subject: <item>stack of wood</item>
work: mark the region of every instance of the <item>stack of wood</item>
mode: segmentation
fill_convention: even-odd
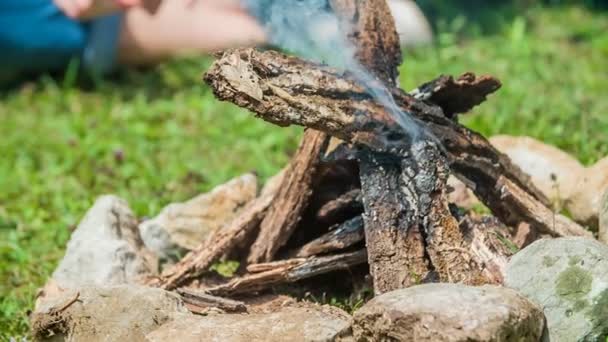
[[[397,87],[398,66],[402,59],[398,37],[385,0],[330,0],[331,5],[350,31],[348,37],[357,49],[356,57],[390,92],[401,111],[409,113],[422,129],[418,138],[408,136],[385,107],[376,102],[349,74],[277,52],[248,49],[231,50],[221,54],[204,77],[218,98],[248,109],[260,118],[280,126],[299,125],[307,128],[297,152],[282,174],[228,226],[217,232],[151,283],[165,289],[199,286],[209,295],[226,296],[256,293],[280,284],[289,283],[367,264],[376,294],[425,282],[456,282],[468,284],[502,283],[504,267],[516,244],[520,247],[541,236],[590,235],[587,231],[571,220],[551,210],[549,202],[524,174],[482,136],[458,123],[458,115],[481,103],[502,84],[495,78],[467,73],[457,78],[442,76],[407,94]],[[465,212],[449,202],[447,180],[451,174],[466,184],[494,215],[486,217]],[[239,259],[242,267],[234,278],[213,285],[204,280],[210,267],[224,258]]]

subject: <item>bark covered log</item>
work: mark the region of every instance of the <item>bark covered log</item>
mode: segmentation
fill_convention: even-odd
[[[316,176],[316,170],[327,147],[330,138],[324,133],[309,129],[305,131],[301,144],[287,169],[279,190],[273,201],[272,205],[260,225],[260,232],[255,242],[251,247],[251,251],[247,260],[249,264],[271,261],[279,249],[288,241],[301,218],[303,211],[305,210],[312,192],[313,181]]]
[[[272,51],[239,50],[228,52],[211,67],[205,78],[218,98],[233,102],[254,112],[258,117],[281,126],[295,124],[315,128],[349,142],[370,146],[374,151],[399,155],[403,150],[405,137],[389,113],[381,106],[371,99],[364,89],[344,75],[332,69],[323,67]],[[397,89],[392,89],[396,102],[402,109],[412,114],[425,130],[437,138],[446,151],[451,170],[472,189],[479,198],[506,224],[514,226],[529,220],[527,202],[547,209],[549,202],[531,182],[529,178],[503,154],[499,152],[482,136],[462,126],[445,116],[439,107],[429,105]],[[541,216],[531,223],[534,229],[556,236],[571,235],[590,236],[587,231],[569,219],[557,214],[558,219],[571,228],[566,231],[555,231],[553,217]],[[505,190],[515,195],[504,197]],[[244,75],[243,80],[233,75]],[[523,200],[520,194],[527,194]]]
[[[401,158],[391,155],[385,155],[364,150],[361,154],[361,165],[360,169],[362,186],[365,192],[363,199],[365,210],[365,237],[369,260],[370,269],[376,294],[414,285],[430,277],[431,269],[430,261],[426,255],[424,238],[421,226],[419,204],[417,200],[417,190],[414,186],[406,188],[410,196],[403,197],[401,177],[402,173]]]
[[[242,277],[235,278],[227,283],[204,290],[209,294],[217,296],[229,296],[246,293],[251,293],[265,290],[276,285],[296,282],[301,280],[328,273],[340,270],[347,270],[355,266],[365,263],[367,258],[365,249],[356,252],[320,257],[315,257],[304,259],[287,260],[266,265],[259,267],[255,265],[249,265],[254,268],[264,269],[264,271],[246,275]]]

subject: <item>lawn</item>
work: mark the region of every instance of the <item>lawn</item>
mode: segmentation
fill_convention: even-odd
[[[43,77],[1,93],[0,109],[0,340],[28,334],[27,316],[37,289],[45,282],[61,257],[70,232],[99,194],[114,193],[125,198],[139,216],[152,216],[168,203],[183,200],[247,171],[256,170],[263,180],[284,165],[296,146],[302,130],[298,128],[278,128],[254,118],[245,111],[217,101],[200,80],[210,60],[175,60],[150,71],[130,71],[113,80],[98,81],[92,86],[81,86],[72,67],[60,78]],[[585,163],[592,163],[608,153],[608,18],[606,13],[575,6],[533,8],[503,17],[490,33],[470,18],[455,16],[439,21],[436,45],[406,52],[401,74],[402,87],[409,89],[442,73],[457,74],[467,71],[497,75],[503,82],[503,88],[486,103],[462,119],[467,125],[487,135],[498,134],[530,135],[558,146],[577,156]]]

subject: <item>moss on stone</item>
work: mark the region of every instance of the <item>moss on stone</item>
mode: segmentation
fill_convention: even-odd
[[[559,274],[556,283],[556,292],[561,297],[574,302],[583,299],[584,296],[591,291],[593,278],[591,274],[587,271],[578,266],[571,266]]]
[[[587,340],[592,341],[599,341],[601,342],[608,341],[608,289],[604,289],[596,298],[595,297],[592,305],[590,309],[586,314],[587,317],[592,324],[592,330],[590,335]]]

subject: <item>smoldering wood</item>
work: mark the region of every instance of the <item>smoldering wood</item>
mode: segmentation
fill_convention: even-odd
[[[240,277],[234,279],[225,284],[210,288],[204,289],[207,293],[217,296],[231,296],[245,293],[249,294],[262,291],[274,286],[281,284],[292,283],[324,274],[341,270],[347,270],[355,266],[366,263],[367,257],[366,250],[362,250],[354,252],[321,257],[313,257],[299,261],[293,262],[285,261],[275,267],[262,272],[250,274]]]
[[[431,81],[423,84],[409,93],[416,99],[429,102],[437,105],[442,108],[443,112],[447,117],[452,118],[455,114],[468,112],[474,107],[485,101],[487,96],[493,93],[502,86],[499,80],[491,76],[485,75],[479,77],[472,73],[465,73],[456,79],[449,75],[442,75]]]
[[[247,260],[249,264],[271,261],[279,249],[288,241],[300,220],[312,193],[313,181],[317,175],[316,170],[327,147],[330,138],[324,133],[310,129],[305,131],[300,145],[289,165],[278,193],[260,225],[260,233],[252,246]]]
[[[413,155],[412,160],[416,161],[415,166],[402,166],[404,171],[402,177],[406,186],[416,189],[418,195],[419,211],[420,220],[426,245],[426,252],[431,263],[433,272],[438,281],[477,285],[489,282],[483,275],[480,266],[472,256],[456,219],[451,213],[447,196],[447,182],[449,171],[446,160],[434,141],[416,143],[411,150]]]
[[[225,227],[215,232],[198,247],[189,253],[177,263],[163,272],[161,276],[150,281],[149,285],[156,286],[168,290],[172,290],[201,275],[205,272],[216,262],[225,255],[230,254],[245,241],[251,240],[252,234],[255,234],[278,189],[271,189],[253,201],[249,203],[235,219]]]
[[[368,260],[376,294],[409,286],[428,277],[431,266],[425,254],[425,233],[423,225],[424,216],[428,214],[429,204],[433,199],[432,188],[413,180],[409,171],[425,172],[429,178],[428,183],[434,183],[438,175],[425,169],[431,164],[424,161],[430,160],[430,149],[420,149],[415,153],[410,153],[414,147],[404,143],[396,158],[387,158],[362,148],[357,156],[360,166],[361,187],[363,195],[366,243],[368,254]],[[342,5],[341,18],[346,23],[347,31],[356,51],[356,57],[362,67],[377,78],[380,84],[370,86],[394,88],[398,83],[397,71],[401,61],[399,41],[395,26],[385,0],[370,0],[368,1],[337,1]],[[354,16],[344,9],[344,3],[349,10],[354,2],[356,10]],[[403,142],[407,139],[413,139],[417,132],[408,131]],[[423,135],[421,141],[429,140],[429,136]],[[382,194],[389,189],[393,191],[389,194]]]
[[[281,126],[294,124],[315,128],[349,142],[368,146],[375,151],[398,155],[407,148],[402,145],[405,138],[388,112],[368,96],[366,91],[354,81],[330,68],[323,67],[272,51],[261,52],[250,49],[228,51],[209,70],[205,78],[219,99],[230,101],[255,113],[258,117]],[[392,89],[396,102],[401,109],[412,114],[424,129],[438,139],[445,149],[451,170],[472,189],[477,196],[506,224],[514,226],[530,219],[528,204],[547,209],[549,202],[531,182],[529,177],[513,164],[507,156],[499,152],[482,136],[462,126],[445,116],[439,107],[429,105],[397,89]],[[575,235],[588,236],[588,231],[562,215],[537,215],[532,223],[534,229],[557,236]],[[554,229],[555,218],[570,229]]]
[[[243,302],[211,295],[197,289],[181,288],[176,290],[177,292],[185,303],[202,309],[211,308],[217,308],[227,312],[247,312],[247,307]]]
[[[378,294],[400,288],[411,286],[429,278],[431,271],[430,261],[426,255],[424,239],[421,228],[418,203],[416,197],[417,193],[414,187],[405,187],[411,196],[404,197],[400,195],[404,190],[400,179],[402,174],[401,159],[389,154],[372,153],[364,150],[361,154],[361,164],[360,169],[362,185],[362,189],[368,189],[363,198],[365,210],[365,239],[369,257],[370,273],[373,279],[374,292]]]
[[[332,252],[345,249],[363,241],[364,239],[364,228],[362,216],[358,216],[335,226],[330,232],[304,245],[292,253],[293,257],[302,258],[318,255],[326,254]]]

